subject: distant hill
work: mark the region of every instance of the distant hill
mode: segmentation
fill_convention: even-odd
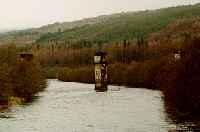
[[[170,23],[176,20],[175,19],[196,17],[200,16],[200,3],[195,5],[181,6],[161,9],[155,10],[150,10],[135,12],[127,12],[110,15],[91,18],[81,20],[72,22],[57,23],[44,26],[40,28],[29,29],[20,31],[10,32],[6,34],[0,35],[0,43],[11,43],[27,44],[36,43],[40,44],[59,43],[81,43],[79,44],[86,43],[96,43],[100,44],[104,43],[121,41],[125,39],[128,40],[133,40],[138,37],[145,37],[151,33],[156,32],[160,30]]]
[[[0,44],[6,44],[11,43],[20,44],[31,44],[33,43],[43,35],[46,34],[51,33],[55,33],[59,31],[63,31],[67,29],[71,29],[76,27],[80,27],[86,25],[91,25],[97,23],[101,23],[106,21],[112,17],[114,16],[110,15],[107,15],[109,16],[104,15],[106,16],[101,16],[92,18],[88,18],[76,21],[70,22],[56,23],[43,26],[39,28],[33,28],[24,30],[8,31],[5,33],[0,33]]]
[[[169,44],[180,45],[180,46],[188,40],[195,37],[196,38],[200,38],[200,17],[194,17],[196,18],[184,19],[180,19],[173,22],[168,25],[164,28],[158,32],[150,34],[148,39],[149,45],[160,45],[164,44],[169,45]]]

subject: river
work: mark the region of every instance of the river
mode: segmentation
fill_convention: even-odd
[[[104,93],[96,93],[94,90],[94,85],[69,82],[63,82],[51,79],[53,80],[48,80],[48,88],[43,92],[39,93],[34,101],[25,105],[19,106],[14,106],[1,112],[0,125],[0,132],[166,132],[177,127],[167,117],[165,112],[164,105],[162,98],[162,93],[159,91],[144,89],[120,87],[120,91],[117,91],[119,86],[109,86],[109,91]]]

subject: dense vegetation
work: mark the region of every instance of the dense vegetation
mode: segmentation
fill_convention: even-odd
[[[183,47],[182,52],[185,52],[184,53],[181,60],[176,63],[164,66],[160,72],[160,78],[161,85],[160,85],[163,89],[164,94],[165,96],[165,100],[167,104],[173,106],[172,108],[178,108],[178,113],[177,115],[181,113],[184,113],[184,117],[186,115],[192,115],[194,114],[200,116],[199,114],[200,106],[200,91],[199,87],[200,77],[200,68],[199,70],[200,64],[200,56],[199,58],[200,52],[200,38],[194,38],[191,40]]]
[[[40,91],[44,89],[46,84],[44,76],[41,71],[41,69],[39,65],[34,60],[32,61],[21,60],[17,54],[18,53],[17,49],[14,45],[11,45],[7,46],[1,46],[0,49],[0,65],[1,63],[0,70],[0,104],[7,104],[10,98],[15,97],[23,98],[25,100],[29,100],[35,94]]]
[[[75,44],[77,44],[80,46],[98,46],[105,43],[116,42],[118,42],[124,40],[134,41],[135,39],[136,38],[147,37],[147,35],[153,32],[156,32],[163,28],[171,22],[172,22],[177,19],[183,18],[187,18],[197,16],[199,16],[200,6],[198,3],[197,5],[191,6],[182,6],[156,10],[150,11],[132,12],[116,14],[111,17],[107,20],[99,23],[85,25],[80,27],[77,27],[60,32],[50,33],[41,36],[37,41],[37,43],[43,43],[41,44],[50,43]]]

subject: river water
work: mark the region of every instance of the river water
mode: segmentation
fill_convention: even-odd
[[[109,86],[109,91],[105,93],[96,93],[94,90],[94,85],[68,82],[63,82],[55,80],[48,80],[48,87],[45,91],[38,94],[36,99],[32,102],[22,106],[15,106],[1,112],[0,125],[0,132],[167,132],[176,127],[167,117],[165,112],[164,105],[162,98],[162,94],[160,91],[156,91],[145,89],[130,88],[120,87],[120,91],[117,91],[119,86]]]

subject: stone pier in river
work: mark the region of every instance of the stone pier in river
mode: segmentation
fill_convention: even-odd
[[[103,92],[107,91],[108,87],[107,89],[107,69],[108,63],[107,65],[106,55],[108,55],[104,52],[103,52],[99,51],[101,52],[96,52],[95,56],[94,56],[95,72],[95,90],[98,92]]]

